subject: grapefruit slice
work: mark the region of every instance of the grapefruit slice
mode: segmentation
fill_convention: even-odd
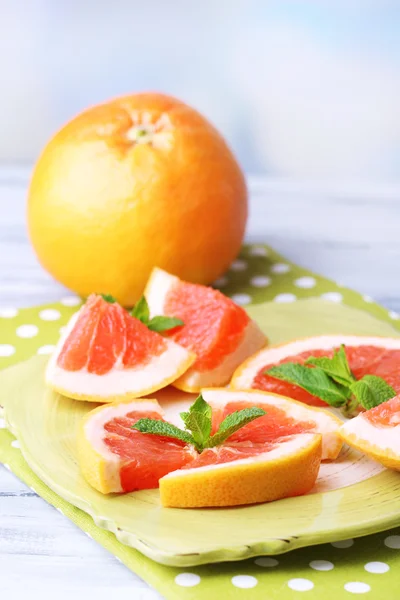
[[[191,447],[178,440],[152,435],[145,435],[131,428],[140,418],[162,419],[163,412],[157,400],[146,399],[138,401],[132,400],[103,405],[87,413],[82,421],[78,434],[78,457],[82,473],[89,484],[104,494],[115,492],[127,492],[158,487],[159,479],[171,471],[181,468],[186,464],[193,461],[196,453]]]
[[[306,494],[313,488],[318,475],[321,459],[321,436],[314,434],[301,434],[269,442],[252,444],[238,443],[226,444],[217,448],[205,450],[197,458],[180,469],[172,472],[160,479],[160,494],[162,505],[166,507],[186,508],[236,506],[272,501],[284,498]]]
[[[232,435],[229,439],[229,443],[265,443],[272,442],[276,439],[303,433],[317,433],[322,435],[322,460],[332,460],[338,457],[343,444],[338,432],[342,422],[339,418],[327,411],[320,408],[307,406],[300,402],[274,394],[256,390],[240,391],[225,389],[211,389],[202,390],[203,399],[212,407],[213,433],[217,430],[219,425],[225,417],[235,411],[254,406],[264,409],[267,414],[251,422]]]
[[[256,430],[248,429],[246,439],[235,439],[233,435],[222,445],[204,450],[200,455],[190,444],[159,435],[141,433],[131,427],[141,418],[163,419],[162,409],[156,400],[130,400],[101,406],[88,413],[82,421],[78,434],[78,457],[82,473],[90,485],[104,494],[119,492],[128,492],[160,486],[161,501],[164,506],[187,507],[210,506],[226,506],[263,502],[306,493],[314,486],[318,473],[322,452],[322,436],[315,432],[315,423],[302,424],[296,429],[293,419],[279,430],[262,437]],[[213,425],[217,427],[225,407],[224,390],[207,390],[206,394],[216,406],[216,418]],[[282,411],[284,421],[287,405]],[[292,435],[295,430],[303,432]]]
[[[74,399],[101,402],[108,402],[118,399],[140,397],[166,386],[185,372],[195,360],[194,354],[171,341],[150,330],[142,323],[133,317],[117,303],[109,303],[98,295],[91,295],[83,306],[71,319],[59,341],[46,369],[46,383],[57,392]]]
[[[161,269],[155,268],[150,277],[144,293],[150,308],[150,316],[161,315],[179,317],[185,325],[167,333],[169,338],[196,354],[197,360],[185,374],[173,382],[174,386],[184,391],[198,393],[202,387],[215,386],[222,386],[228,383],[235,369],[247,358],[266,344],[266,338],[255,322],[251,320],[244,310],[220,292],[209,287],[185,282]]]
[[[264,374],[264,371],[276,365],[288,362],[295,362],[303,364],[308,357],[332,356],[334,351],[344,344],[347,358],[354,376],[358,379],[367,374],[375,375],[381,377],[400,394],[400,338],[377,337],[338,335],[326,335],[295,340],[279,346],[265,348],[250,358],[235,371],[230,386],[235,389],[258,389],[283,395],[313,406],[328,406],[325,402],[297,386],[274,378]]]
[[[339,431],[342,438],[348,445],[366,454],[378,462],[389,468],[400,470],[400,397],[399,395],[361,414],[344,424]]]

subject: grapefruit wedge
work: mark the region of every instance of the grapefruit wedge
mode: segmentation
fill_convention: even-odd
[[[53,389],[61,394],[74,399],[99,402],[110,402],[118,399],[140,397],[166,386],[179,377],[189,368],[196,358],[194,354],[173,342],[150,330],[141,322],[133,317],[117,303],[109,303],[99,295],[91,295],[83,306],[71,319],[59,341],[46,369],[46,383]]]
[[[168,333],[169,338],[196,354],[197,358],[194,364],[178,379],[173,382],[174,386],[184,391],[198,393],[203,387],[214,386],[222,386],[228,383],[235,369],[247,358],[266,344],[266,338],[255,322],[251,320],[244,310],[220,292],[209,287],[185,282],[161,269],[155,268],[152,272],[144,293],[150,309],[150,316],[160,315],[177,317],[183,320],[184,325]]]
[[[344,424],[339,431],[342,438],[348,445],[366,454],[378,462],[389,468],[400,470],[400,397],[399,395],[361,414]]]
[[[233,389],[258,389],[283,395],[313,406],[328,406],[325,402],[297,386],[264,374],[264,372],[273,366],[288,362],[295,362],[303,364],[308,357],[333,356],[334,351],[344,344],[349,366],[357,380],[367,374],[378,376],[382,378],[400,394],[400,338],[377,337],[338,335],[326,335],[296,340],[282,345],[265,348],[247,360],[235,371],[230,384]]]
[[[266,410],[266,415],[259,418],[246,425],[229,438],[230,443],[264,443],[271,442],[278,438],[307,433],[317,433],[322,435],[322,460],[335,460],[339,454],[343,444],[338,432],[342,424],[341,420],[329,412],[320,408],[307,406],[300,402],[274,394],[255,390],[242,391],[236,390],[211,388],[202,390],[203,399],[212,407],[213,431],[217,430],[219,425],[225,417],[233,412],[250,407],[257,407]]]
[[[163,506],[174,507],[228,506],[264,502],[307,493],[315,484],[322,456],[323,436],[329,436],[331,432],[325,431],[322,436],[317,432],[316,422],[297,422],[287,414],[289,404],[296,410],[296,403],[289,400],[282,407],[280,418],[275,412],[275,423],[281,420],[281,430],[270,428],[264,438],[258,430],[246,425],[247,433],[242,439],[232,436],[219,446],[208,448],[199,453],[192,444],[160,435],[142,433],[131,427],[144,417],[163,421],[163,411],[156,400],[132,400],[103,405],[88,413],[81,423],[78,435],[78,457],[82,473],[90,485],[104,494],[128,492],[159,487]],[[226,390],[206,390],[205,395],[215,408],[214,429],[218,427],[221,418],[231,410],[234,399],[231,392],[227,392],[231,402],[226,399]],[[270,397],[269,402],[258,402],[268,411],[273,404],[274,399]],[[239,401],[247,403],[246,396]]]

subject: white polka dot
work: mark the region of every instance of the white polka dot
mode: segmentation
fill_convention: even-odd
[[[343,298],[342,294],[338,292],[328,292],[322,294],[321,297],[322,298],[329,301],[338,303],[342,302]]]
[[[65,306],[71,307],[79,305],[81,303],[81,299],[79,297],[75,296],[67,296],[61,299],[61,304],[63,304]]]
[[[42,355],[47,355],[52,353],[55,348],[55,346],[53,345],[46,345],[41,347],[37,350],[37,354]]]
[[[16,333],[18,337],[25,338],[31,338],[37,335],[39,330],[37,326],[35,325],[25,324],[27,325],[22,325],[17,328]]]
[[[288,303],[296,301],[296,297],[294,294],[288,293],[283,293],[276,296],[275,295],[274,301],[280,303]]]
[[[18,449],[20,448],[20,444],[18,440],[14,440],[11,442],[11,446],[14,448]]]
[[[388,311],[388,314],[390,318],[394,320],[398,320],[400,318],[400,314],[398,312],[394,311]]]
[[[262,567],[274,567],[278,565],[279,561],[276,559],[268,557],[260,557],[254,560],[255,564]]]
[[[228,282],[228,278],[225,276],[223,276],[215,280],[213,285],[216,287],[222,287],[226,286]]]
[[[266,248],[261,246],[252,246],[249,253],[250,253],[251,256],[267,256],[268,254],[268,252]]]
[[[390,568],[389,565],[383,562],[376,561],[373,561],[368,563],[364,566],[364,568],[368,573],[381,574],[388,572]]]
[[[332,562],[324,560],[314,560],[309,563],[310,567],[315,570],[320,571],[329,571],[333,569],[334,568],[334,564]]]
[[[245,261],[241,259],[238,259],[231,264],[230,269],[231,270],[236,272],[240,272],[246,270],[248,266],[248,263]]]
[[[0,418],[0,429],[6,429],[6,424],[4,419],[2,418]]]
[[[0,317],[5,318],[11,318],[15,317],[18,313],[18,310],[15,308],[10,308],[12,307],[8,308],[4,308],[0,309]]]
[[[363,298],[365,302],[370,303],[374,302],[373,298],[372,297],[368,295],[364,295]]]
[[[299,578],[295,578],[288,581],[288,587],[293,590],[296,591],[307,591],[312,590],[314,586],[313,582],[307,579]]]
[[[0,357],[8,357],[14,354],[16,351],[15,347],[9,344],[0,344]]]
[[[235,294],[231,296],[231,299],[237,304],[242,306],[251,303],[252,298],[247,294]]]
[[[60,312],[58,310],[52,309],[45,309],[39,312],[39,316],[42,320],[49,321],[53,321],[58,320],[61,316]]]
[[[271,266],[271,272],[278,274],[282,274],[286,273],[290,270],[290,266],[288,264],[280,263],[276,263]]]
[[[258,583],[258,581],[255,577],[246,575],[237,575],[239,576],[235,576],[231,579],[232,583],[235,587],[243,589],[247,589],[255,587]]]
[[[294,282],[295,285],[300,288],[309,289],[315,287],[316,283],[315,277],[311,277],[305,276],[297,279]]]
[[[183,587],[192,587],[197,585],[200,583],[201,579],[197,574],[189,573],[181,573],[175,577],[175,583]]]
[[[392,535],[385,538],[384,543],[388,548],[395,549],[400,549],[400,535]]]
[[[349,592],[352,593],[357,594],[361,594],[369,592],[371,588],[368,584],[361,582],[349,582],[344,585],[344,589]]]
[[[347,540],[343,540],[331,543],[332,546],[336,548],[343,549],[349,548],[349,547],[353,546],[354,542],[354,540],[352,539],[345,539]]]
[[[255,276],[251,278],[250,282],[252,286],[257,287],[265,287],[271,284],[271,278],[267,276],[263,276],[261,275],[259,276]]]

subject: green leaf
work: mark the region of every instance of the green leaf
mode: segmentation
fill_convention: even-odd
[[[346,355],[343,343],[338,350],[334,352],[333,358],[325,357],[309,357],[305,362],[306,366],[308,364],[316,366],[320,368],[333,379],[340,384],[347,386],[351,384],[355,379],[350,369]]]
[[[150,314],[149,307],[146,299],[143,295],[133,308],[130,314],[134,317],[139,320],[146,325],[148,325]]]
[[[267,414],[265,410],[255,407],[247,408],[242,410],[236,411],[228,415],[221,423],[217,432],[209,438],[207,445],[208,448],[214,447],[221,444],[237,431],[249,423],[258,418]]]
[[[335,382],[319,367],[310,368],[296,363],[283,363],[283,364],[275,366],[264,373],[270,376],[297,385],[311,394],[323,400],[332,406],[339,407],[345,404],[351,393],[348,387]]]
[[[394,397],[396,394],[395,390],[382,378],[372,375],[365,375],[362,379],[355,382],[351,385],[351,391],[363,407],[368,410]]]
[[[180,415],[186,427],[190,432],[198,447],[202,449],[205,447],[206,443],[210,436],[212,424],[212,410],[210,405],[203,399],[202,395],[199,396],[191,407],[190,407],[188,412],[182,412]]]
[[[180,440],[187,443],[194,444],[194,439],[189,433],[182,430],[170,423],[160,420],[146,418],[141,418],[131,428],[142,432],[140,433],[158,435]]]
[[[116,298],[109,294],[101,294],[102,298],[107,302],[112,304],[117,302]]]
[[[159,316],[155,316],[147,324],[149,329],[156,332],[162,332],[171,329],[175,328],[175,327],[184,325],[184,323],[181,319],[173,317]]]

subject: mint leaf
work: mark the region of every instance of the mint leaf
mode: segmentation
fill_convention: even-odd
[[[350,369],[347,359],[343,343],[338,350],[334,352],[333,358],[325,357],[309,357],[305,362],[306,365],[310,364],[320,368],[333,379],[340,384],[347,386],[351,384],[355,379]]]
[[[131,428],[146,434],[151,434],[168,437],[180,440],[187,443],[195,445],[193,437],[189,433],[182,430],[170,423],[160,420],[145,418],[141,418]]]
[[[180,415],[185,425],[186,429],[190,430],[192,436],[197,446],[201,448],[205,447],[206,443],[210,436],[212,425],[212,411],[211,407],[203,398],[201,393],[194,403],[189,409],[189,411],[180,413]]]
[[[266,374],[277,379],[283,380],[300,387],[315,396],[323,400],[332,406],[339,407],[345,404],[351,393],[349,389],[345,386],[335,382],[319,367],[310,368],[296,363],[283,363],[283,364],[275,366],[264,372]]]
[[[351,386],[351,391],[363,407],[368,410],[392,398],[396,395],[395,391],[386,381],[379,377],[372,375],[365,375],[362,379],[354,382]]]
[[[158,332],[162,332],[171,329],[175,328],[175,327],[184,325],[184,323],[181,319],[173,317],[159,316],[154,316],[147,324],[148,328],[153,331]]]
[[[133,308],[130,314],[135,318],[139,320],[146,325],[148,324],[150,316],[149,306],[146,299],[143,295]]]
[[[267,414],[265,410],[255,407],[247,408],[242,410],[236,411],[228,415],[221,423],[217,432],[209,438],[207,445],[208,448],[214,447],[221,444],[237,431],[249,423],[258,418]]]
[[[108,294],[101,294],[101,297],[107,302],[113,304],[111,303],[116,303],[117,301],[112,295]]]

